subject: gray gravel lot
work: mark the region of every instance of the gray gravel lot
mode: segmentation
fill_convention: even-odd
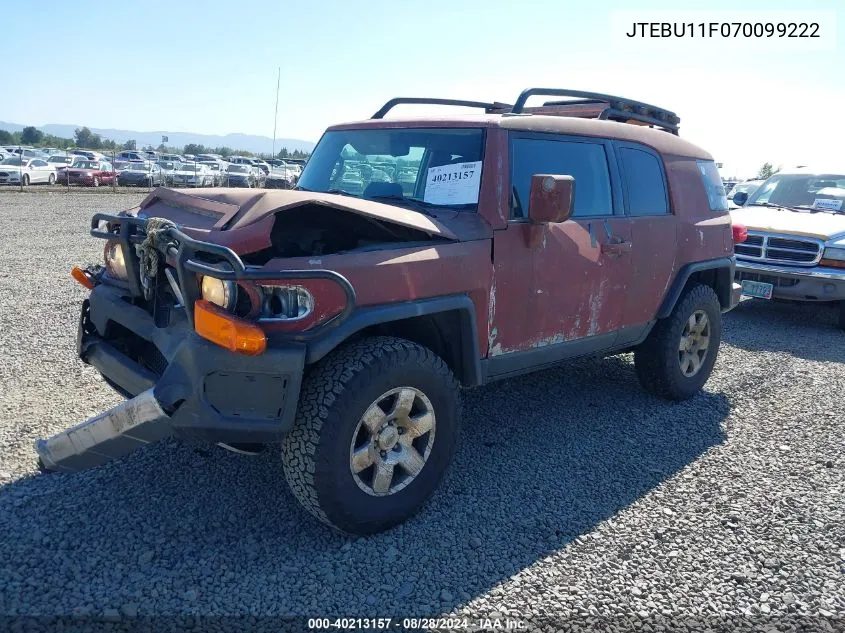
[[[0,615],[105,615],[109,618],[169,614],[392,616],[454,614],[526,617],[552,631],[565,623],[626,629],[634,617],[643,631],[669,621],[674,629],[702,627],[704,621],[841,630],[845,619],[845,333],[836,330],[833,309],[746,301],[726,318],[720,359],[704,393],[681,405],[657,401],[639,390],[630,355],[577,363],[467,392],[463,430],[455,461],[440,491],[416,518],[388,533],[355,541],[333,534],[301,511],[286,488],[280,459],[273,453],[249,458],[214,447],[168,440],[90,473],[38,475],[31,443],[118,403],[119,398],[73,354],[78,309],[85,292],[68,277],[71,266],[101,259],[103,243],[86,235],[92,212],[129,208],[143,195],[17,193],[0,191],[0,326]]]

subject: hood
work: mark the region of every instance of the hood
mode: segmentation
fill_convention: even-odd
[[[809,237],[827,241],[845,233],[845,214],[834,214],[827,212],[817,212],[795,211],[757,206],[731,209],[730,214],[733,221],[743,224],[750,230]]]
[[[257,251],[270,245],[270,235],[275,216],[315,205],[416,230],[431,236],[456,241],[465,241],[492,237],[492,228],[476,213],[445,211],[435,218],[416,211],[378,202],[340,195],[290,190],[248,190],[209,188],[194,189],[189,192],[167,188],[158,188],[149,194],[133,213],[143,217],[164,217],[177,223],[187,232],[197,238],[228,246],[239,252]]]

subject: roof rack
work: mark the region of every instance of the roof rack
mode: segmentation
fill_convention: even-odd
[[[621,97],[597,93],[565,89],[545,88],[530,88],[522,91],[513,105],[499,102],[484,102],[452,99],[400,97],[389,100],[370,118],[381,119],[394,107],[401,104],[419,104],[457,106],[483,109],[485,113],[508,114],[522,114],[543,113],[543,108],[548,108],[550,113],[571,108],[575,116],[593,115],[600,119],[628,122],[636,122],[660,128],[677,135],[680,119],[674,112],[648,104]],[[536,95],[571,97],[574,99],[559,101],[547,101],[540,107],[525,108],[528,98]],[[577,114],[578,106],[581,106],[581,112]],[[586,109],[582,106],[595,106]]]
[[[497,102],[490,103],[474,101],[448,99],[430,98],[398,97],[390,100],[370,118],[375,119],[382,119],[386,113],[396,106],[402,104],[419,104],[440,105],[470,107],[483,109],[488,113],[494,110],[504,109],[509,110],[511,105]]]
[[[525,104],[529,97],[536,95],[573,97],[577,100],[570,101],[559,101],[545,102],[544,106],[594,103],[599,102],[607,103],[608,107],[599,115],[598,119],[617,119],[637,121],[665,129],[677,135],[680,118],[673,112],[648,104],[621,97],[605,94],[565,89],[543,88],[530,88],[522,91],[511,110],[513,114],[523,113]]]

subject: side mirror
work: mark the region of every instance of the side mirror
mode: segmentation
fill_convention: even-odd
[[[575,185],[574,177],[568,175],[534,174],[531,179],[531,183],[528,210],[528,216],[532,223],[557,223],[567,221],[571,216]]]
[[[744,192],[738,192],[734,194],[732,201],[735,205],[740,206],[744,206],[748,199],[748,193]]]

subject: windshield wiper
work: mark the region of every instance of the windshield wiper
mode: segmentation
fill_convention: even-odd
[[[843,213],[843,211],[830,208],[821,207],[817,207],[809,205],[795,205],[792,209],[801,210],[805,210],[813,213],[820,212],[826,212],[834,214],[839,214]]]
[[[365,199],[372,200],[385,200],[394,201],[407,204],[417,211],[429,217],[437,218],[435,217],[437,216],[429,211],[425,203],[399,195],[379,195],[375,196],[369,196]]]
[[[745,206],[761,206],[786,210],[793,210],[793,208],[788,206],[776,204],[768,202],[756,202]]]

